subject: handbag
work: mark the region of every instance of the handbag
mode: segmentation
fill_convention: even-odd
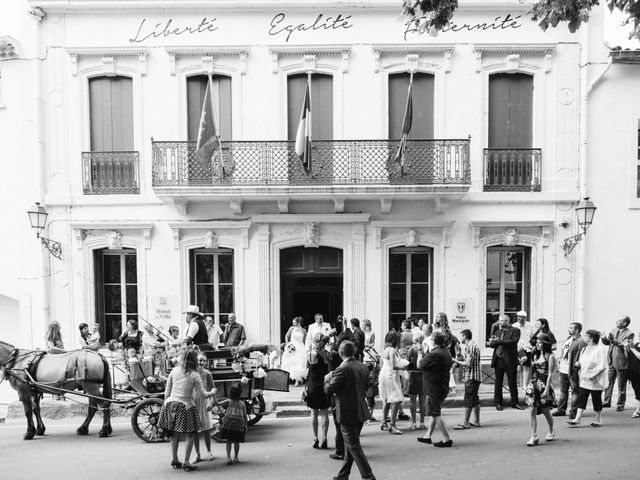
[[[309,396],[308,392],[306,387],[305,387],[302,392],[301,396],[301,400],[306,403],[308,402]]]

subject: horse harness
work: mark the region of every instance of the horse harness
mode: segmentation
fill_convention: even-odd
[[[35,383],[33,380],[32,373],[40,360],[47,352],[39,350],[31,351],[21,356],[29,356],[24,368],[14,369],[13,367],[17,359],[20,357],[18,348],[14,348],[11,353],[4,367],[4,375],[7,379],[12,376],[22,383],[28,384],[35,393],[37,390]],[[25,373],[16,373],[20,371]]]

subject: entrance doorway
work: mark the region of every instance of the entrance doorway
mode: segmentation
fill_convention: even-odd
[[[284,337],[291,324],[291,320],[297,316],[303,317],[303,324],[305,328],[314,321],[315,313],[321,313],[325,321],[335,327],[336,318],[343,313],[343,253],[341,249],[326,247],[312,248],[294,247],[281,250],[280,255],[281,307],[280,340],[284,343]]]

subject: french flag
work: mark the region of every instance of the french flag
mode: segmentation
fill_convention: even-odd
[[[306,88],[305,95],[296,136],[295,147],[295,152],[300,159],[306,172],[309,173],[311,166],[311,143],[312,139],[311,124],[311,113],[310,90],[310,83],[308,80]]]

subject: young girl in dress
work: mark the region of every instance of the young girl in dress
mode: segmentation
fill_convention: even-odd
[[[220,438],[226,439],[227,466],[238,462],[239,443],[244,443],[245,439],[245,433],[247,430],[247,415],[245,403],[240,399],[242,392],[242,387],[239,383],[235,383],[229,389],[229,399],[221,403],[226,404],[226,409],[221,422]],[[231,456],[231,450],[232,444],[234,449],[234,456],[232,460]]]
[[[200,447],[199,436],[202,435],[204,439],[205,445],[207,451],[206,460],[213,461],[214,457],[211,451],[211,437],[210,432],[212,425],[210,414],[210,403],[207,398],[197,397],[195,402],[200,421],[200,428],[194,444],[196,456],[192,463],[197,463],[203,460],[200,451]],[[214,392],[218,391],[215,387],[212,375],[207,368],[207,357],[201,353],[198,357],[198,372],[202,380],[205,391]]]

